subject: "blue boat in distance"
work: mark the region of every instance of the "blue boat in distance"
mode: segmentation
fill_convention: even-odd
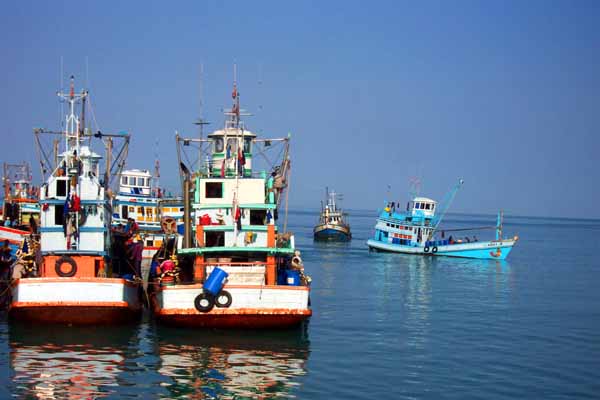
[[[377,219],[374,238],[368,240],[367,244],[370,250],[404,253],[408,254],[502,260],[506,258],[517,241],[518,235],[511,238],[502,238],[502,212],[498,214],[496,226],[486,227],[451,229],[437,229],[445,213],[463,182],[462,178],[451,192],[445,204],[440,205],[434,200],[424,197],[414,197],[408,204],[405,212],[396,210],[397,203],[388,203]],[[496,232],[495,240],[480,241],[475,238],[471,239],[467,236],[460,239],[454,239],[452,235],[460,232],[486,229],[493,228]]]
[[[347,241],[351,240],[351,232],[350,227],[347,221],[347,214],[343,213],[341,209],[336,206],[336,196],[339,196],[333,191],[330,193],[326,187],[326,204],[321,203],[321,211],[318,223],[313,230],[315,240],[343,241]]]

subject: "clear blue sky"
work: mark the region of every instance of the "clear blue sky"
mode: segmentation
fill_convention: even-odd
[[[459,212],[494,212],[502,207],[508,214],[599,218],[600,144],[600,1],[463,1],[451,2],[281,1],[99,2],[21,1],[3,3],[0,18],[1,136],[0,161],[16,162],[26,158],[37,168],[32,131],[33,126],[59,127],[59,104],[55,95],[60,83],[60,58],[64,58],[64,78],[76,74],[80,89],[86,82],[86,56],[89,61],[88,81],[98,122],[103,131],[129,131],[133,136],[128,167],[151,168],[158,137],[164,182],[176,188],[174,130],[195,136],[194,119],[198,117],[200,64],[204,65],[204,113],[214,130],[222,125],[221,107],[229,106],[233,62],[237,63],[242,106],[256,114],[246,121],[250,129],[271,136],[293,135],[293,173],[291,205],[296,208],[317,208],[326,184],[345,194],[345,207],[371,209],[380,208],[390,183],[395,200],[407,200],[410,176],[421,175],[424,194],[440,200],[460,176],[466,181],[451,210]]]

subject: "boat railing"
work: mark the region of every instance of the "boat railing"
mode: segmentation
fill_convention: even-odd
[[[228,273],[227,281],[229,284],[256,285],[264,285],[267,280],[268,263],[266,261],[252,262],[242,262],[220,261],[206,261],[197,265],[204,270],[202,276],[208,277],[214,269],[218,267]]]

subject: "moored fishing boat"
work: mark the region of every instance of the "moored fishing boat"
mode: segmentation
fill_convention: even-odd
[[[3,168],[3,182],[4,195],[1,208],[2,214],[2,219],[0,225],[0,244],[8,241],[14,255],[16,251],[23,245],[23,241],[27,235],[36,233],[39,219],[38,189],[32,185],[32,178],[30,168],[28,163],[15,164],[4,163]]]
[[[161,262],[154,284],[149,285],[154,313],[160,322],[196,327],[254,328],[283,328],[301,324],[311,316],[312,312],[309,306],[310,280],[304,273],[300,254],[295,248],[293,234],[277,231],[278,209],[283,192],[287,194],[290,167],[289,154],[289,137],[278,139],[260,139],[246,128],[240,118],[239,95],[234,83],[232,110],[226,111],[227,119],[224,129],[215,131],[206,138],[183,138],[177,135],[178,154],[195,144],[208,154],[209,161],[192,172],[180,161],[180,166],[184,179],[183,187],[184,207],[184,235],[176,241],[165,241],[174,247],[167,247],[157,262]],[[258,154],[278,146],[283,155],[281,161],[262,171],[254,171],[253,149],[259,148]]]
[[[143,277],[147,275],[153,255],[159,250],[162,245],[165,229],[175,231],[178,227],[183,228],[183,202],[181,198],[164,198],[164,190],[159,189],[157,180],[158,172],[158,162],[155,178],[151,175],[149,171],[136,169],[126,170],[121,173],[118,192],[112,201],[112,229],[117,230],[125,229],[129,223],[135,222],[136,232],[133,239],[140,242],[143,246],[141,268]]]
[[[74,84],[72,76],[69,94],[58,93],[69,106],[69,113],[66,117],[64,131],[50,133],[62,135],[64,142],[64,151],[56,157],[58,163],[52,169],[40,191],[41,216],[40,227],[40,247],[35,268],[27,270],[16,266],[13,273],[12,300],[9,310],[10,318],[40,322],[50,322],[80,324],[110,324],[129,320],[140,312],[139,281],[126,280],[122,277],[126,271],[113,270],[110,261],[110,212],[105,192],[110,182],[111,163],[107,161],[107,171],[102,183],[99,179],[101,156],[93,152],[88,144],[92,137],[107,137],[112,146],[112,137],[124,136],[98,133],[92,135],[85,127],[84,119],[87,91],[75,94]],[[82,119],[75,114],[76,103],[82,103]]]
[[[334,191],[330,192],[327,188],[326,193],[326,205],[321,204],[321,210],[318,223],[313,230],[314,240],[348,241],[352,238],[350,227],[347,221],[347,216],[336,204],[336,198],[337,194]]]
[[[486,227],[447,229],[439,229],[439,225],[459,188],[464,181],[461,180],[449,194],[447,201],[441,205],[431,199],[423,197],[414,197],[407,205],[405,212],[397,210],[395,202],[388,203],[377,219],[375,227],[375,236],[367,241],[368,247],[372,250],[422,255],[445,256],[484,259],[495,259],[502,260],[506,258],[519,237],[507,238],[502,238],[502,213],[498,213],[497,224],[493,227]],[[476,238],[453,239],[452,233],[494,228],[496,232],[495,240],[480,241]],[[450,235],[446,239],[446,233]]]

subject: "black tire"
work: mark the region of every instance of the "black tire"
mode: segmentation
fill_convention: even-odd
[[[216,307],[223,308],[228,308],[232,303],[232,297],[230,293],[224,290],[222,290],[215,296],[214,300]]]
[[[437,253],[438,249],[437,246],[434,246],[432,249],[432,253]]]
[[[77,269],[77,265],[75,261],[71,257],[67,256],[62,256],[56,261],[55,266],[55,271],[58,276],[63,277],[72,277],[76,275]],[[62,270],[62,265],[67,264],[71,267],[66,271]]]
[[[203,292],[195,298],[194,303],[196,309],[200,312],[206,313],[212,310],[215,304],[214,298],[211,294]]]
[[[424,248],[424,252],[427,253],[429,253],[429,246],[425,246]]]

